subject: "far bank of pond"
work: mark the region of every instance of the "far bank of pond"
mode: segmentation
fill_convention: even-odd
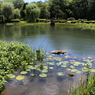
[[[56,25],[60,24],[68,28],[78,29],[85,30],[95,30],[95,24],[93,23],[71,23],[67,22],[65,23],[61,23],[55,22],[55,26]],[[21,22],[8,23],[4,24],[8,26],[17,25],[47,25],[45,24],[50,25],[50,22],[44,22],[32,23],[28,23],[25,21],[19,21]]]

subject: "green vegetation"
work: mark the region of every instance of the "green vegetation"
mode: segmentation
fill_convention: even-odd
[[[11,19],[13,16],[13,12],[14,8],[13,3],[9,2],[4,2],[3,4],[2,2],[1,9],[2,13],[7,20],[7,21]]]
[[[89,75],[89,78],[88,78],[84,81],[80,83],[78,88],[74,88],[74,91],[69,94],[72,95],[95,95],[95,75]]]
[[[36,52],[31,49],[26,45],[22,43],[14,42],[6,43],[8,42],[0,41],[0,92],[2,91],[7,78],[10,77],[8,78],[13,78],[16,76],[12,75],[13,72],[18,70],[19,68],[20,70],[23,69],[28,68],[25,66],[28,66],[31,62],[35,60],[35,61],[37,60],[36,56]],[[19,76],[15,79],[20,80],[24,78],[25,77],[21,76]],[[26,74],[26,72],[24,71],[22,71],[21,74]],[[41,56],[41,53],[40,54]],[[40,57],[39,58],[40,60]]]
[[[30,21],[35,22],[36,22],[37,18],[39,18],[40,11],[38,7],[35,3],[31,3],[27,5],[26,6],[26,18],[28,22],[32,22]]]
[[[65,19],[65,20],[69,18],[80,19],[95,20],[95,14],[94,10],[95,10],[94,4],[95,6],[95,1],[89,0],[47,0],[47,2],[43,2],[39,1],[37,2],[25,3],[24,0],[4,0],[0,1],[0,15],[4,15],[4,16],[6,20],[9,19],[10,17],[10,21],[12,19],[11,17],[13,16],[13,12],[11,11],[16,11],[12,9],[14,8],[15,9],[19,9],[20,11],[21,18],[19,19],[24,20],[28,20],[33,22],[37,21],[37,18],[46,19],[53,19],[57,20],[61,19]],[[6,10],[9,10],[10,8],[10,13],[9,18],[8,19],[7,14],[6,16],[5,13],[8,14],[9,12],[9,11],[3,12],[4,10],[2,12],[1,10],[3,5],[4,7],[2,8],[7,8]],[[4,5],[5,2],[7,4],[7,6],[4,6]],[[9,3],[11,3],[10,6],[8,6]],[[31,8],[29,8],[25,7],[27,6]],[[33,17],[36,16],[36,19]],[[35,8],[32,7],[35,6]],[[31,10],[32,14],[30,12]],[[29,18],[29,19],[26,18],[30,17]],[[13,19],[15,18],[14,16]],[[15,5],[12,5],[13,4]]]
[[[14,9],[14,19],[19,19],[21,17],[20,12],[21,11],[17,8],[18,9]]]

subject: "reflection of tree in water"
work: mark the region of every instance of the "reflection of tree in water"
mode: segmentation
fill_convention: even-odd
[[[4,40],[8,40],[6,39],[11,40],[15,40],[23,38],[28,36],[31,37],[35,37],[42,34],[48,34],[49,32],[48,26],[44,26],[43,24],[43,27],[35,25],[34,27],[34,25],[20,26],[7,26],[1,25],[0,30],[0,38]]]
[[[0,28],[0,38],[4,40],[8,40],[6,39],[10,40],[14,40],[17,39],[21,37],[21,28],[17,26],[13,27],[15,26],[2,26],[2,28]]]

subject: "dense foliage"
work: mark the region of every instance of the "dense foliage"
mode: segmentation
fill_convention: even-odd
[[[95,1],[93,0],[45,0],[45,2],[39,1],[38,2],[26,3],[22,0],[4,0],[0,1],[0,10],[1,10],[1,6],[4,6],[5,9],[4,3],[10,3],[10,2],[14,4],[14,5],[15,6],[11,5],[10,4],[11,10],[10,8],[11,11],[9,17],[12,17],[13,13],[11,9],[14,8],[13,7],[16,9],[18,9],[16,8],[20,9],[20,13],[21,17],[22,20],[26,20],[26,18],[30,18],[27,20],[32,21],[33,21],[33,22],[37,20],[33,17],[39,18],[48,19],[54,18],[52,19],[66,19],[70,17],[74,17],[76,19],[83,19],[94,20],[95,18],[95,11],[94,13],[95,7],[94,8],[95,4]],[[9,11],[5,12],[2,11],[2,13],[0,13],[0,14],[5,16],[6,19],[9,19],[7,15],[5,14],[9,14]],[[33,6],[35,5],[36,7],[33,9],[31,9],[31,13],[30,10],[30,9],[25,6],[27,6],[31,8],[30,5]],[[9,7],[8,6],[6,10],[9,10]],[[13,6],[12,8],[11,6]]]
[[[14,8],[13,3],[9,2],[5,2],[3,3],[2,3],[1,8],[2,14],[7,18],[5,19],[10,20],[13,16],[13,12]]]
[[[27,5],[26,6],[26,17],[29,22],[32,21],[32,22],[36,22],[37,18],[39,18],[40,11],[38,7],[35,3],[31,3]]]
[[[16,19],[21,17],[20,12],[21,11],[17,8],[18,9],[14,9],[14,18]]]
[[[22,43],[14,42],[7,43],[3,41],[0,41],[0,90],[1,92],[4,86],[2,85],[6,82],[7,76],[7,75],[12,73],[16,70],[23,68],[28,64],[30,63],[28,62],[31,62],[34,56],[33,54],[35,53],[26,45]]]

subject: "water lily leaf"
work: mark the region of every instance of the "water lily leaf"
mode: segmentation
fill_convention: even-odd
[[[25,66],[26,70],[28,67],[30,69],[34,66],[30,65]]]
[[[72,65],[69,67],[72,69],[76,68]]]
[[[31,77],[34,77],[36,75],[34,74],[30,74]]]
[[[40,77],[47,77],[47,74],[39,74]]]
[[[7,77],[10,78],[15,78],[15,75],[11,74],[7,74]]]
[[[26,77],[22,75],[18,75],[16,78],[16,80],[22,80]]]
[[[26,69],[26,71],[31,71],[31,69]]]
[[[33,69],[34,70],[38,68],[36,67],[31,67],[31,69]]]
[[[49,69],[54,69],[54,67],[49,67]]]
[[[61,65],[61,67],[68,67],[65,65]]]
[[[58,66],[62,65],[61,64],[60,62],[55,64]]]
[[[78,70],[77,69],[73,69],[72,68],[73,72],[78,72]]]
[[[95,72],[95,69],[91,69],[90,72]]]
[[[21,71],[20,74],[27,74],[27,71]]]
[[[29,64],[33,65],[35,63],[31,62]]]
[[[70,71],[72,69],[68,68],[66,70]]]
[[[84,67],[83,66],[82,71],[86,72],[90,71],[90,68]]]
[[[48,69],[48,66],[43,66],[44,69]]]
[[[49,62],[46,64],[50,65],[54,65],[54,62]]]
[[[42,71],[43,73],[47,73],[49,71],[47,69],[43,69]]]
[[[78,70],[74,73],[80,74],[78,73],[80,73],[82,72]]]
[[[69,76],[72,77],[75,75],[72,73],[68,73]]]
[[[64,76],[64,74],[65,73],[61,72],[56,73],[59,75],[57,76]]]

